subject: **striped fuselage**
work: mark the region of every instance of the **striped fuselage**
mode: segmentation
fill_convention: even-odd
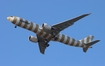
[[[35,33],[39,36],[46,39],[50,40],[55,41],[58,41],[67,45],[79,47],[86,47],[84,44],[84,40],[79,41],[81,40],[75,40],[75,39],[60,33],[57,35],[57,39],[55,40],[54,40],[53,35],[49,34],[51,33],[45,32],[42,28],[41,30],[41,26],[39,26],[39,25],[24,19],[21,19],[23,18],[12,16],[14,17],[10,17],[7,19],[17,26],[27,29],[34,32]],[[88,40],[87,43],[89,40],[88,38]]]

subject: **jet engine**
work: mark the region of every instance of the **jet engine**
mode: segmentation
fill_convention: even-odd
[[[37,43],[38,41],[38,39],[37,38],[33,36],[29,36],[29,40],[32,42],[33,42]]]
[[[43,23],[42,26],[43,30],[47,31],[51,30],[51,26],[46,23]]]

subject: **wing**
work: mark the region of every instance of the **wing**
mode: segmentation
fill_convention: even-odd
[[[52,26],[53,29],[54,27],[56,34],[68,27],[74,24],[74,22],[75,22],[84,17],[90,15],[88,14],[84,14],[82,15],[77,17],[66,21]]]
[[[47,40],[42,38],[37,35],[38,41],[39,49],[42,54],[44,54],[45,50],[48,45],[47,43],[50,41]]]

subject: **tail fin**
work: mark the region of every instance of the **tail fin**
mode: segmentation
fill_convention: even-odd
[[[86,47],[83,47],[83,51],[85,52],[89,49],[87,48],[92,48],[92,44],[93,45],[101,40],[98,40],[92,41],[94,37],[95,36],[90,35],[85,38],[81,40],[78,40],[82,43],[85,44]]]
[[[94,37],[95,36],[90,35],[88,36],[83,39],[79,40],[81,42],[86,44],[92,41]]]
[[[83,48],[83,51],[86,52],[90,46],[92,48],[91,46],[100,41],[101,40],[96,40],[91,42],[90,42],[84,45],[87,47]]]

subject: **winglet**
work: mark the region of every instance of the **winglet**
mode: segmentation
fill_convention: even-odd
[[[90,13],[82,15],[84,17],[90,15],[92,13]]]

